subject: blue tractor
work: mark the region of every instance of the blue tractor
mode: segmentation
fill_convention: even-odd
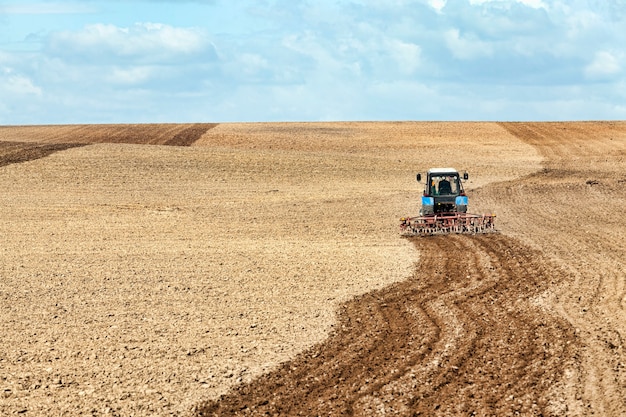
[[[421,201],[422,204],[419,217],[405,217],[401,219],[401,233],[406,236],[414,236],[456,233],[471,233],[469,234],[495,232],[495,214],[480,215],[467,213],[468,200],[463,187],[463,181],[467,181],[470,175],[466,172],[461,176],[455,168],[431,168],[426,172],[425,186]],[[422,175],[417,173],[417,181],[422,183]]]

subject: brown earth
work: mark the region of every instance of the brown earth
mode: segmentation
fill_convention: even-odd
[[[157,145],[190,146],[210,129],[218,125],[211,123],[197,123],[193,124],[114,124],[92,125],[52,125],[30,126],[0,126],[0,141],[33,142],[39,144],[80,143],[78,144],[105,143],[150,144]]]
[[[0,166],[29,161],[47,156],[55,152],[68,149],[73,147],[82,146],[79,144],[65,144],[61,143],[57,144],[43,144],[28,142],[8,142],[0,141]]]
[[[562,380],[564,369],[572,363],[577,347],[574,331],[568,322],[538,306],[534,299],[551,287],[567,279],[566,275],[544,259],[542,255],[502,235],[490,236],[448,236],[414,240],[424,258],[411,279],[359,297],[343,305],[338,329],[329,340],[285,363],[277,370],[237,389],[215,402],[199,407],[198,415],[434,415],[548,415],[555,411],[553,386]]]
[[[626,122],[547,123],[280,123],[224,124],[213,127],[187,147],[99,144],[63,150],[41,159],[0,167],[1,199],[0,295],[3,339],[0,343],[0,413],[35,415],[172,415],[193,411],[201,415],[261,414],[312,415],[626,415],[623,339],[625,316],[624,226]],[[453,236],[408,240],[397,237],[398,217],[416,213],[419,190],[413,178],[416,170],[449,165],[470,171],[468,190],[472,212],[496,211],[501,235]],[[33,135],[34,127],[0,127],[3,142],[82,143],[62,127]],[[0,146],[16,162],[17,143]],[[153,138],[143,137],[136,142],[155,143]]]
[[[254,382],[237,387],[232,393],[198,407],[198,415],[376,415],[380,414],[409,415],[624,415],[626,411],[626,380],[623,351],[625,289],[624,244],[626,225],[620,213],[626,198],[626,123],[505,123],[500,125],[512,134],[535,147],[545,157],[543,170],[522,179],[494,184],[472,193],[474,198],[489,199],[500,215],[504,235],[475,237],[457,236],[415,239],[422,260],[413,278],[346,303],[340,313],[340,327],[328,340]]]

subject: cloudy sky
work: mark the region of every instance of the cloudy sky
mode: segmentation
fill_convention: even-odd
[[[158,122],[303,121],[373,120],[626,120],[626,0],[161,0],[56,1],[34,0],[0,0],[0,124],[131,123]]]

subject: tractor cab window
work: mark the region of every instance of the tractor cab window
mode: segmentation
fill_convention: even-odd
[[[432,175],[431,178],[430,191],[430,195],[459,195],[459,179],[457,175]]]

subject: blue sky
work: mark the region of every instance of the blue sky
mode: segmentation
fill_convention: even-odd
[[[0,124],[288,121],[393,120],[626,120],[626,0],[249,0],[194,0],[27,1],[0,0]]]

